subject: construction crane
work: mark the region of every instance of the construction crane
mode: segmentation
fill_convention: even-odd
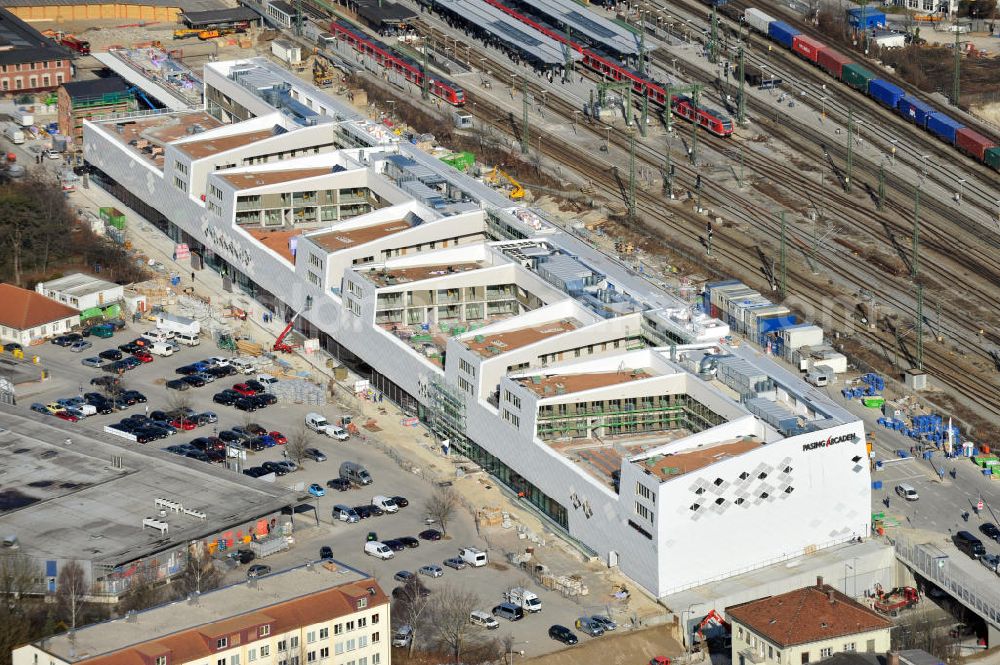
[[[198,36],[203,31],[199,29],[179,29],[173,31],[173,39],[177,40],[180,39],[186,39],[192,37]]]
[[[486,181],[490,183],[497,183],[499,178],[506,180],[510,185],[510,190],[507,195],[512,199],[517,200],[522,199],[525,195],[525,189],[521,184],[498,166],[495,166],[491,172],[486,177]]]
[[[293,347],[284,341],[292,329],[294,323],[298,316],[307,311],[311,308],[313,300],[312,296],[306,296],[305,304],[303,308],[294,314],[289,320],[287,324],[277,338],[272,348],[274,352],[292,353]]]

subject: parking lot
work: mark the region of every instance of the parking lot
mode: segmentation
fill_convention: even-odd
[[[441,578],[419,577],[432,592],[446,584],[458,584],[478,595],[486,612],[501,602],[504,590],[521,585],[539,595],[544,609],[515,623],[500,618],[500,630],[488,632],[489,638],[512,634],[518,651],[530,658],[567,647],[547,637],[549,627],[556,623],[571,627],[581,615],[608,614],[605,589],[576,599],[538,586],[525,573],[504,560],[504,550],[514,551],[519,544],[513,530],[486,529],[478,536],[472,511],[460,506],[447,528],[447,535],[440,541],[419,540],[419,547],[397,551],[392,559],[380,560],[363,553],[369,531],[381,539],[415,537],[428,527],[424,507],[437,488],[419,472],[409,471],[380,449],[392,445],[403,455],[418,441],[421,431],[414,429],[409,442],[390,441],[362,429],[362,435],[343,441],[314,434],[310,443],[326,455],[326,462],[305,461],[301,469],[273,480],[301,492],[302,502],[316,507],[319,523],[312,512],[295,514],[294,547],[252,563],[265,563],[278,570],[320,558],[320,547],[329,546],[335,559],[374,575],[388,592],[400,584],[392,579],[399,570],[415,572],[423,565],[435,564],[444,568]],[[254,421],[269,431],[278,431],[289,436],[302,426],[307,413],[318,410],[333,423],[343,415],[333,406],[319,407],[281,402],[250,414],[212,402],[212,394],[252,377],[237,374],[179,393],[165,388],[166,381],[178,378],[175,369],[208,357],[233,355],[206,343],[193,347],[182,346],[172,357],[158,357],[122,374],[123,387],[143,393],[149,400],[117,413],[90,416],[77,422],[60,422],[52,416],[29,412],[30,403],[48,403],[99,389],[90,385],[90,380],[107,374],[80,361],[130,341],[153,324],[140,323],[107,339],[87,338],[94,346],[77,353],[50,343],[30,349],[51,372],[50,380],[18,392],[19,413],[60,425],[70,438],[75,430],[134,449],[158,449],[180,444]],[[212,411],[218,415],[218,421],[141,445],[104,432],[103,428],[130,415],[170,409],[181,394],[195,411]],[[404,496],[410,504],[396,513],[367,518],[352,524],[331,519],[334,504],[369,505],[375,495]],[[364,465],[373,476],[373,484],[344,492],[326,488],[327,481],[337,477],[341,462],[354,461]],[[481,547],[491,555],[489,566],[456,570],[442,565],[445,559],[457,556],[461,546]],[[281,460],[285,446],[278,445],[247,454],[246,467]],[[225,582],[236,582],[246,577],[247,564],[228,569]],[[326,490],[325,496],[312,496],[305,490],[314,482]],[[582,645],[604,637],[591,638],[574,629]],[[612,616],[621,625],[629,620],[620,610]],[[222,464],[213,464],[219,474],[234,473]]]

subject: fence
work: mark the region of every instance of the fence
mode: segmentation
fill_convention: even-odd
[[[922,545],[914,542],[904,535],[898,535],[893,542],[895,553],[898,558],[982,617],[996,628],[1000,628],[1000,594],[995,585],[986,585],[961,569],[952,565],[948,556],[930,544]]]

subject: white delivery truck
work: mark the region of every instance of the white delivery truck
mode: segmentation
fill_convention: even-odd
[[[473,567],[481,567],[488,564],[488,558],[487,553],[477,548],[469,547],[464,547],[459,550],[459,557],[469,565]]]
[[[162,313],[157,316],[156,323],[156,327],[161,330],[178,334],[183,334],[197,337],[201,331],[201,326],[199,321],[186,317],[166,313]]]
[[[149,353],[165,357],[171,356],[175,351],[175,347],[171,344],[167,342],[154,342],[148,346]]]
[[[505,601],[523,609],[524,611],[533,613],[541,611],[542,607],[541,601],[536,594],[522,587],[515,587],[505,592],[503,596]]]
[[[23,144],[25,141],[25,136],[23,130],[15,123],[7,123],[4,127],[4,137],[11,142],[15,144]]]
[[[29,127],[34,124],[34,118],[32,112],[22,108],[18,108],[12,113],[12,117],[15,123],[16,123],[21,127]]]

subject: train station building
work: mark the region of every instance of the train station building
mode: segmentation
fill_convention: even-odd
[[[871,487],[863,424],[820,392],[747,345],[728,344],[729,326],[701,311],[694,300],[669,294],[589,245],[359,115],[327,94],[260,59],[206,65],[206,110],[160,115],[128,123],[110,120],[84,124],[84,156],[96,182],[214,268],[233,277],[234,285],[280,316],[294,317],[296,330],[370,380],[372,387],[420,417],[449,442],[450,450],[479,464],[566,538],[624,573],[658,597],[772,562],[852,541],[869,533]],[[775,524],[794,525],[777,538],[765,537]]]

